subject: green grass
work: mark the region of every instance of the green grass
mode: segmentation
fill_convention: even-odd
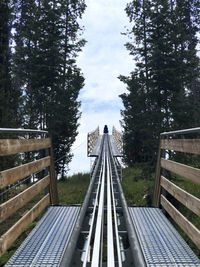
[[[138,168],[127,168],[123,169],[123,173],[122,186],[127,203],[130,206],[150,206],[152,201],[152,196],[154,184],[154,182],[153,178],[149,179],[145,179],[144,174],[141,168],[137,167]]]
[[[90,176],[87,172],[86,174],[78,173],[79,174],[74,175],[63,181],[59,181],[58,183],[58,187],[59,203],[61,205],[80,204],[83,203],[89,184],[90,180]]]

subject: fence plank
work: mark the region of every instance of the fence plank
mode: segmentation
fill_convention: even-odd
[[[200,139],[162,139],[161,142],[161,149],[173,150],[176,151],[183,152],[187,153],[200,154]]]
[[[153,206],[158,207],[159,207],[160,195],[160,186],[161,170],[161,146],[159,143],[159,146],[157,158],[156,172],[155,179],[154,191],[153,202]]]
[[[161,167],[165,168],[165,169],[183,177],[197,184],[200,184],[200,169],[199,169],[192,167],[176,162],[169,160],[163,159],[162,157],[161,162]]]
[[[53,157],[53,151],[52,147],[51,147],[49,152],[51,160],[49,161],[51,162],[50,167],[50,196],[51,204],[54,205],[58,205],[59,202],[57,188],[57,177],[55,175],[55,171]]]
[[[20,208],[26,204],[28,202],[46,187],[48,186],[50,180],[50,176],[47,176],[33,185],[16,196],[4,203],[0,205],[0,223],[15,212]]]
[[[161,176],[161,186],[166,190],[179,201],[183,204],[189,209],[199,216],[200,216],[200,199],[197,198],[179,187],[168,180],[163,176]]]
[[[0,256],[6,251],[19,236],[28,226],[30,223],[34,221],[34,220],[49,203],[49,194],[44,197],[27,213],[14,225],[3,235],[1,236],[0,241]]]
[[[50,158],[49,156],[39,160],[28,163],[17,167],[0,172],[0,188],[3,188],[20,180],[24,178],[45,168],[50,165]]]
[[[1,139],[0,142],[0,156],[11,155],[23,152],[26,152],[38,150],[46,148],[48,148],[52,145],[51,144],[50,138],[44,138],[42,139]]]
[[[190,238],[196,245],[200,250],[200,231],[184,216],[162,195],[161,196],[161,204],[168,213],[173,219],[182,229]]]

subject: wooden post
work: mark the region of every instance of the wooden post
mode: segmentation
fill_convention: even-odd
[[[89,149],[89,140],[90,142],[89,137],[89,132],[87,135],[87,155],[88,157],[90,152]]]
[[[50,200],[52,205],[58,205],[59,202],[57,188],[57,178],[55,174],[54,162],[53,157],[53,152],[52,141],[51,143],[51,147],[49,148],[50,162]]]
[[[49,190],[50,185],[46,186],[48,187],[45,187],[44,192],[45,196],[46,195],[50,193],[50,188]],[[49,156],[49,152],[48,149],[45,149],[44,152],[44,156],[45,158],[48,154]],[[44,171],[44,173],[43,177],[48,175],[48,169],[50,168],[46,168]],[[50,163],[51,165],[51,162]]]
[[[157,161],[156,171],[155,182],[154,191],[153,202],[153,206],[158,207],[159,207],[160,201],[160,195],[161,187],[160,183],[161,177],[161,144],[160,142],[159,147]]]

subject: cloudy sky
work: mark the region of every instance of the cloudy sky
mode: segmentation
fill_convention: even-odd
[[[128,26],[129,22],[124,10],[127,0],[86,0],[87,7],[80,24],[85,26],[83,37],[88,41],[80,54],[77,65],[81,68],[85,78],[85,85],[80,94],[81,108],[82,116],[79,122],[80,124],[78,129],[79,133],[72,148],[72,152],[74,156],[69,166],[70,169],[69,174],[80,172],[86,172],[90,170],[90,159],[87,158],[87,133],[93,130],[99,125],[101,131],[106,123],[111,131],[113,125],[120,130],[119,120],[121,119],[120,114],[120,110],[123,106],[121,101],[118,96],[126,90],[125,86],[117,77],[121,74],[128,75],[134,67],[134,63],[124,45],[128,39],[120,33],[125,31],[125,27]]]

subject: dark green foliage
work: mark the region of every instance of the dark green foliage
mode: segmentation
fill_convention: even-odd
[[[199,102],[199,91],[200,91],[198,79],[199,75],[199,59],[197,56],[197,34],[199,31],[199,26],[198,1],[185,1],[181,0],[173,1],[161,0],[157,1],[151,0],[135,0],[127,4],[126,11],[132,26],[131,30],[126,33],[130,38],[130,42],[125,45],[136,61],[136,67],[129,77],[120,76],[120,80],[126,84],[128,92],[120,96],[124,105],[122,125],[124,129],[124,148],[126,160],[129,165],[133,165],[136,162],[149,162],[151,165],[156,163],[156,154],[158,147],[159,133],[165,131],[187,128],[198,126]]]
[[[83,0],[77,1],[73,0],[69,1],[65,0],[53,1],[38,1],[33,0],[29,1],[17,1],[17,16],[15,22],[16,34],[15,32],[16,51],[13,58],[14,63],[13,67],[15,78],[20,81],[20,85],[24,92],[25,97],[24,106],[25,119],[23,127],[34,128],[47,129],[52,137],[54,150],[54,156],[56,160],[66,154],[62,161],[56,164],[56,172],[64,174],[65,170],[65,166],[71,159],[70,149],[74,141],[77,134],[78,120],[80,116],[79,108],[80,104],[77,100],[79,92],[83,85],[84,79],[79,68],[76,65],[76,59],[77,55],[86,41],[79,39],[81,29],[77,21],[82,15],[86,6]]]
[[[11,31],[13,18],[12,13],[12,1],[2,0],[0,3],[0,127],[8,127],[12,128],[19,126],[19,122],[20,118],[19,113],[20,98],[21,94],[19,88],[17,88],[12,80],[11,55],[10,42],[11,44]]]
[[[21,118],[19,110],[21,95],[20,91],[14,83],[12,73],[11,50],[10,46],[11,42],[11,30],[13,18],[12,13],[12,1],[2,0],[0,3],[0,128],[15,128],[19,126]],[[15,161],[16,161],[17,157],[12,156],[8,157],[1,158],[0,165],[0,170],[3,170],[9,168],[14,165]],[[0,138],[4,138],[6,137],[0,134]],[[10,139],[13,135],[9,135]]]
[[[11,87],[10,66],[10,61],[9,59],[10,55],[9,42],[10,36],[9,21],[10,13],[9,6],[8,2],[3,0],[0,4],[0,127],[8,127],[9,123],[13,120],[13,111],[11,107],[12,96],[11,93]]]

